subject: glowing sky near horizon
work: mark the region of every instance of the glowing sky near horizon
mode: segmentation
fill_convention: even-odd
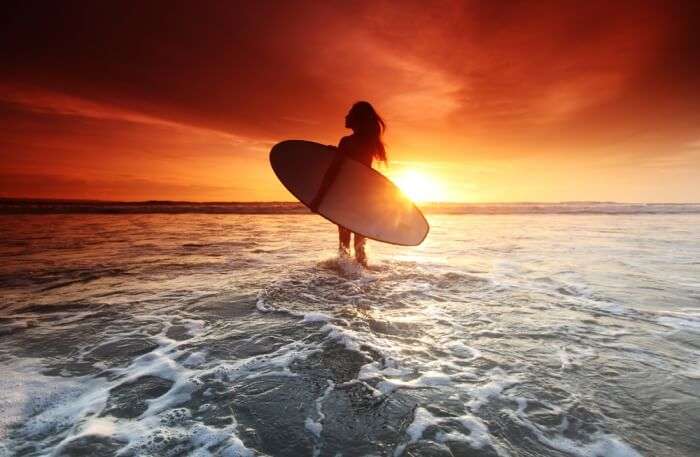
[[[0,196],[129,200],[160,199],[193,200],[293,200],[271,171],[267,157],[271,144],[293,137],[334,144],[344,135],[343,118],[352,102],[369,99],[386,119],[390,176],[409,176],[428,193],[450,201],[549,201],[582,200],[669,202],[700,202],[700,2],[623,1],[619,2],[362,2],[243,3],[157,1],[131,4],[102,2],[76,4],[19,2],[4,7],[6,20],[0,33]]]

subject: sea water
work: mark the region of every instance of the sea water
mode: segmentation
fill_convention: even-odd
[[[311,214],[57,214],[0,216],[0,455],[239,456],[696,456],[700,448],[700,213],[646,214],[642,211],[613,211],[609,214],[565,214],[530,210],[515,214],[430,214],[431,232],[422,246],[406,248],[369,241],[369,270],[338,254],[335,226]]]

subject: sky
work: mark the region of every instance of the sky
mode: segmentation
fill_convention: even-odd
[[[277,180],[268,163],[268,152],[274,143],[291,138],[334,144],[350,132],[343,128],[344,114],[356,100],[369,100],[389,124],[385,137],[390,163],[382,172],[392,177],[419,176],[407,184],[430,186],[430,199],[471,202],[562,201],[699,202],[700,193],[700,1],[604,1],[291,2],[155,1],[141,2],[4,2],[0,30],[0,196],[118,200],[289,201],[294,199]]]

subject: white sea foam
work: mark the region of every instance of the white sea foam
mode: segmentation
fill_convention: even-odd
[[[699,368],[683,371],[680,374],[688,378],[696,380],[700,380],[700,366]]]
[[[360,352],[360,346],[361,336],[355,331],[342,327],[328,323],[320,329],[325,332],[328,338],[345,347],[349,350]]]
[[[458,419],[462,425],[470,431],[470,433],[465,440],[473,447],[478,449],[482,448],[486,445],[491,443],[491,437],[484,422],[475,416],[466,413],[465,415],[459,416]]]
[[[456,355],[461,358],[472,360],[481,357],[482,355],[481,351],[472,347],[466,345],[460,341],[455,341],[448,344],[446,347]]]
[[[202,333],[205,327],[205,323],[203,320],[185,319],[182,321],[191,336],[195,336]]]
[[[203,364],[206,360],[206,351],[197,351],[192,353],[183,361],[183,365],[187,367],[197,367]]]
[[[315,410],[316,418],[308,417],[305,420],[305,427],[314,437],[314,445],[313,456],[320,456],[322,444],[321,439],[321,434],[323,430],[323,422],[325,418],[325,414],[323,412],[323,402],[333,390],[335,388],[335,384],[330,380],[328,380],[328,385],[321,396],[315,400]]]
[[[571,359],[568,352],[563,347],[559,349],[557,353],[559,357],[561,364],[561,368],[562,370],[566,370],[570,368],[572,364]]]
[[[123,450],[140,449],[148,453],[158,454],[162,440],[153,438],[159,436],[169,436],[188,443],[198,455],[206,455],[208,447],[223,446],[226,455],[251,456],[252,452],[235,435],[235,423],[220,429],[195,423],[186,432],[177,425],[192,419],[189,410],[177,407],[190,400],[192,393],[199,389],[198,373],[185,367],[200,364],[204,356],[202,352],[194,352],[180,366],[176,361],[180,353],[176,348],[179,343],[164,336],[165,329],[156,339],[163,344],[157,349],[138,357],[127,367],[112,370],[120,375],[112,382],[102,378],[56,378],[38,374],[39,368],[24,361],[15,364],[2,374],[3,391],[10,395],[0,396],[0,403],[3,407],[3,419],[0,423],[0,437],[6,437],[6,425],[24,421],[21,430],[22,436],[38,439],[48,434],[63,433],[64,439],[55,446],[59,449],[80,437],[91,436],[115,437],[124,444]],[[99,413],[104,409],[112,388],[123,383],[133,383],[145,376],[152,376],[173,381],[172,385],[166,393],[156,398],[146,399],[147,409],[138,417],[128,421],[116,420],[109,416],[101,418]],[[190,322],[192,331],[200,334],[204,324],[198,320]],[[279,362],[273,359],[272,364],[276,366],[288,366],[290,361]]]
[[[388,359],[384,368],[381,368],[381,362],[371,362],[362,366],[358,375],[358,379],[364,380],[388,377],[397,377],[411,374],[413,371],[407,368],[400,368],[394,360]]]
[[[384,394],[388,394],[397,390],[398,389],[410,389],[433,388],[437,388],[451,385],[453,382],[452,376],[439,372],[431,371],[423,374],[417,378],[409,381],[405,381],[400,379],[385,379],[377,384],[377,389]]]
[[[324,313],[313,312],[311,313],[305,313],[303,316],[302,322],[308,323],[317,322],[323,322],[331,320],[333,318],[329,315]]]
[[[415,409],[413,421],[406,429],[406,433],[410,438],[411,442],[414,442],[421,438],[424,432],[429,426],[438,424],[439,422],[427,409],[420,407]]]
[[[441,430],[436,433],[435,438],[440,443],[446,443],[452,441],[459,441],[464,442],[474,449],[480,449],[488,445],[493,447],[499,454],[502,454],[499,448],[494,447],[492,438],[485,423],[477,417],[467,413],[461,416],[453,417],[436,417],[425,408],[419,407],[414,410],[414,417],[411,423],[406,429],[406,435],[408,435],[409,441],[398,446],[394,453],[395,457],[401,455],[404,451],[407,445],[419,441],[423,436],[427,428],[432,426],[439,427],[444,424],[455,422],[460,423],[469,433],[465,434],[457,430],[451,430],[447,431]]]
[[[478,386],[469,389],[469,393],[473,398],[467,405],[471,411],[476,412],[491,398],[500,396],[503,391],[519,382],[518,378],[508,374],[499,368],[493,368],[488,374],[491,380]]]
[[[670,315],[659,317],[658,322],[668,327],[670,327],[676,330],[681,330],[693,332],[700,332],[700,318],[692,314],[682,315],[677,314],[674,316],[670,316]]]
[[[23,429],[28,437],[37,437],[58,430],[70,427],[83,416],[100,408],[106,398],[105,381],[83,378],[59,378],[41,375],[41,365],[28,360],[23,360],[4,367],[0,381],[0,409],[4,412],[0,416],[0,439],[6,439],[9,425],[24,422]]]
[[[523,425],[527,426],[535,435],[539,441],[548,446],[562,452],[581,457],[642,457],[635,449],[621,441],[618,437],[611,434],[599,433],[587,438],[586,442],[579,442],[559,434],[549,436],[538,427],[528,421],[522,421]]]

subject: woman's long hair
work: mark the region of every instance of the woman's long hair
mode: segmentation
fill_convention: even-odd
[[[354,104],[351,109],[348,116],[348,125],[360,139],[373,149],[373,158],[385,164],[387,163],[387,156],[385,147],[382,140],[382,136],[386,128],[386,124],[369,102],[365,101],[359,101]]]

